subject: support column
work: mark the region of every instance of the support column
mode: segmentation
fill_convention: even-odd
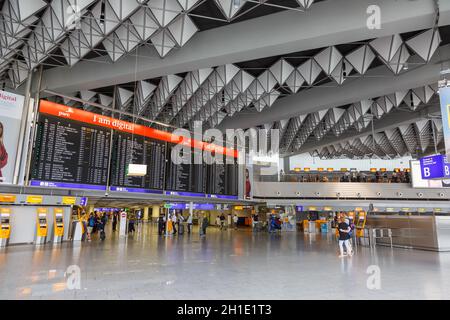
[[[21,170],[22,158],[24,153],[23,149],[24,147],[24,143],[26,139],[25,135],[26,131],[28,116],[29,118],[29,113],[31,97],[31,88],[33,76],[33,71],[29,71],[26,85],[24,101],[21,120],[19,137],[17,142],[17,146],[16,161],[13,174],[13,179],[12,184],[19,184],[19,174]]]
[[[156,221],[160,214],[160,206],[158,205],[154,205],[152,208],[152,220],[155,221]]]
[[[284,157],[283,160],[283,169],[285,173],[289,173],[290,169],[290,157]]]
[[[149,207],[144,207],[143,217],[143,221],[146,222],[150,221],[149,220]]]

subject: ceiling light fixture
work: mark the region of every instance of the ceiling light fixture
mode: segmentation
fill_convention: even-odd
[[[236,7],[236,9],[240,7],[241,3],[241,0],[233,0],[233,5],[235,9]]]

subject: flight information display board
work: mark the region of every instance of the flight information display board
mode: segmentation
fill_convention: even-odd
[[[177,164],[172,157],[172,152],[175,146],[174,144],[169,144],[167,152],[167,158],[168,160],[166,178],[166,190],[172,191],[205,194],[207,190],[206,185],[206,166],[203,164],[195,164],[194,161],[195,153],[201,153],[201,151],[195,151],[191,147],[191,152],[186,157],[190,158],[190,163],[183,163]]]
[[[74,187],[78,185],[89,188],[90,185],[106,186],[108,173],[110,145],[110,130],[95,126],[79,122],[47,115],[41,114],[38,121],[36,139],[35,144],[33,165],[31,173],[31,185],[38,185],[63,186]],[[57,184],[60,181],[61,185]]]
[[[151,127],[125,121],[48,101],[41,100],[30,176],[32,186],[91,189],[130,192],[166,193],[172,195],[208,197],[214,195],[237,195],[237,177],[238,167],[236,162],[237,150],[193,139],[184,142],[190,150],[191,162],[184,164],[176,164],[172,158],[172,150],[176,145],[173,141],[180,141],[180,137],[172,133],[155,129]],[[233,159],[233,164],[222,163],[209,165],[202,161],[203,152],[209,152],[214,149],[224,160],[226,156]],[[142,177],[127,176],[128,164],[147,164],[147,174]]]
[[[156,140],[137,135],[133,135],[125,133],[117,132],[114,136],[111,173],[111,186],[160,190],[164,190],[164,184],[166,161],[166,142]],[[147,165],[147,174],[142,177],[127,176],[127,168],[129,164],[142,164]]]
[[[208,185],[208,193],[215,195],[238,195],[238,166],[236,160],[228,158],[228,163],[226,158],[221,155],[215,155],[221,159],[213,164],[207,166]]]

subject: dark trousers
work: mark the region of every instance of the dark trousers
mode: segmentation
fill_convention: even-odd
[[[161,235],[164,233],[165,229],[165,224],[163,223],[159,223],[158,228],[158,234]]]
[[[173,229],[173,234],[176,234],[177,232],[177,228],[176,227],[177,223],[172,223]]]
[[[191,233],[191,229],[192,225],[190,222],[188,225],[187,223],[187,232],[188,234]]]

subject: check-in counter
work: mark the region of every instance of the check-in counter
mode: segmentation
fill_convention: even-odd
[[[392,230],[392,243],[394,246],[435,251],[450,251],[450,216],[422,215],[376,214],[378,215],[370,214],[367,218],[366,226],[370,228],[388,228]],[[390,240],[385,238],[377,239],[377,244],[383,244],[390,245]]]

